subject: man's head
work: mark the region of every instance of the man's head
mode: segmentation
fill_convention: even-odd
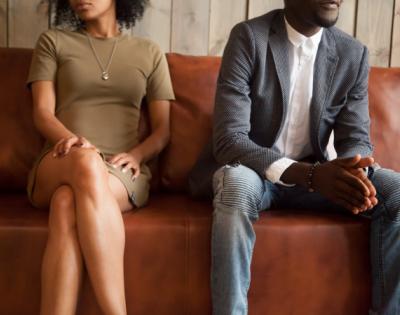
[[[339,15],[339,9],[343,0],[284,0],[285,4],[285,14],[291,24],[300,31],[304,29],[317,29],[321,27],[331,27],[337,22]]]

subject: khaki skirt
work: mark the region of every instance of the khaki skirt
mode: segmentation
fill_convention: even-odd
[[[126,172],[122,172],[122,166],[118,168],[114,168],[111,164],[106,161],[106,157],[101,151],[99,153],[109,172],[118,178],[122,182],[126,189],[131,202],[136,208],[142,207],[146,204],[148,200],[150,187],[151,173],[147,165],[143,164],[141,166],[141,172],[139,176],[132,180],[132,170]],[[42,152],[36,160],[28,176],[27,192],[29,200],[33,206],[37,207],[32,200],[32,196],[35,184],[37,169],[41,161],[46,154],[52,150],[51,148]]]

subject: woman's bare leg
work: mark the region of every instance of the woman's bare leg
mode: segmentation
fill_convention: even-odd
[[[126,314],[126,308],[124,286],[123,258],[125,235],[121,212],[123,205],[126,205],[127,195],[122,202],[116,195],[113,190],[117,189],[118,196],[123,196],[122,184],[116,184],[115,179],[111,180],[106,168],[100,157],[93,149],[73,149],[67,156],[60,158],[54,158],[49,154],[43,158],[38,170],[35,192],[33,197],[35,202],[42,206],[46,206],[54,192],[60,185],[69,185],[74,193],[78,239],[94,290],[100,306],[105,314]]]
[[[83,264],[81,251],[77,236],[74,199],[74,195],[72,189],[66,185],[61,185],[54,193],[51,198],[49,216],[49,231],[47,243],[42,265],[42,276],[41,315],[71,315],[75,314],[80,284],[81,284]]]

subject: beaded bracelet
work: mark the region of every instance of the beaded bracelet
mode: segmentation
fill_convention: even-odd
[[[313,187],[313,180],[314,172],[317,166],[321,164],[317,161],[310,167],[307,176],[307,182],[308,192],[313,192],[316,190]]]

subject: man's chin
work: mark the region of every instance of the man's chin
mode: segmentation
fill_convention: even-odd
[[[320,26],[321,27],[328,28],[334,26],[337,22],[339,17],[337,14],[333,16],[316,16],[316,24]]]

